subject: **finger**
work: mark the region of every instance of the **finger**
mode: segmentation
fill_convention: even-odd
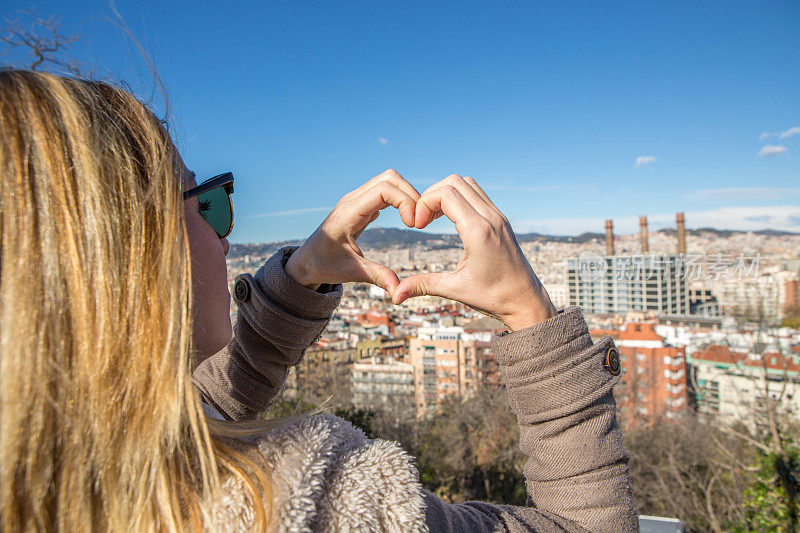
[[[387,291],[393,298],[397,286],[401,282],[395,272],[385,266],[362,257],[357,257],[357,267],[360,271],[356,276],[355,281],[360,281],[367,282],[380,287]]]
[[[491,221],[493,216],[497,214],[497,210],[486,201],[466,180],[466,179],[458,175],[454,174],[445,179],[456,188],[473,207],[485,218]]]
[[[390,183],[405,193],[416,202],[419,198],[421,196],[417,189],[401,176],[400,174],[393,170],[389,169],[380,175],[378,180],[374,181],[370,189],[381,183],[386,182]],[[414,224],[413,218],[409,221],[403,220],[407,226],[413,228]]]
[[[405,224],[410,227],[414,227],[415,214],[416,208],[416,200],[394,185],[386,181],[384,181],[365,191],[356,199],[357,205],[357,215],[361,218],[366,218],[371,216],[375,212],[384,209],[390,205],[398,209],[402,219]]]
[[[372,187],[379,181],[383,179],[387,173],[393,172],[393,169],[387,169],[387,170],[371,178],[356,189],[350,194],[359,195],[365,191]]]
[[[476,192],[476,193],[480,195],[487,204],[494,206],[494,205],[488,196],[482,188],[478,184],[474,178],[470,176],[464,176],[463,178],[465,182],[467,182]]]
[[[370,218],[364,226],[358,230],[358,231],[353,234],[353,240],[357,240],[365,229],[380,216],[380,211],[376,211],[378,212],[373,213]]]
[[[459,234],[463,236],[470,226],[487,222],[462,195],[457,189],[449,185],[445,185],[436,189],[427,191],[422,195],[416,205],[415,226],[421,229],[428,225],[434,218],[436,212],[440,211],[454,223]]]
[[[438,182],[431,186],[426,189],[423,193],[423,195],[427,193],[435,188],[439,188],[437,186],[441,185],[444,180],[440,180],[442,181]],[[443,212],[441,210],[437,210],[433,215],[433,220],[435,220],[443,216]]]
[[[395,288],[392,294],[392,299],[394,304],[398,305],[409,298],[426,295],[431,295],[454,299],[459,287],[458,281],[455,273],[426,273],[413,275],[403,279]]]
[[[433,214],[432,221],[437,219],[443,216],[443,213],[440,209]]]
[[[494,210],[475,189],[471,187],[469,183],[459,175],[452,174],[427,189],[424,194],[426,194],[445,186],[451,186],[457,189],[461,194],[475,209],[481,216],[488,220],[494,220],[497,214],[496,207]]]
[[[423,195],[439,188],[446,185],[453,185],[453,180],[457,178],[461,178],[461,176],[457,174],[451,174],[430,186],[422,193]]]
[[[467,176],[463,178],[484,200],[487,204],[496,210],[503,218],[507,220],[505,216],[500,210],[492,201],[489,197],[487,193],[482,189],[474,178]]]
[[[391,171],[385,171],[386,178],[384,178],[405,192],[415,200],[418,200],[421,195],[415,187],[398,173],[390,169]]]
[[[419,198],[420,194],[417,190],[394,169],[388,169],[369,180],[355,191],[354,192],[359,194],[373,187],[379,183],[384,181],[388,181],[407,193],[415,200]]]

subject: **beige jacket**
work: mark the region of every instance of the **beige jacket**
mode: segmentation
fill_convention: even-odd
[[[530,506],[522,507],[476,502],[447,504],[421,487],[414,461],[396,443],[367,439],[359,429],[332,415],[314,416],[283,426],[253,440],[265,457],[274,492],[271,502],[276,531],[597,531],[622,532],[639,530],[628,469],[629,455],[623,447],[612,388],[619,379],[618,353],[610,336],[593,344],[579,307],[569,307],[548,321],[516,332],[501,332],[492,339],[492,350],[505,377],[511,406],[520,423],[520,449],[529,457],[524,470]],[[233,294],[239,308],[233,339],[225,350],[200,364],[193,376],[210,416],[244,421],[267,409],[283,385],[288,369],[300,361],[305,350],[320,337],[342,295],[342,285],[324,285],[314,292],[294,282],[282,268],[296,246],[279,249],[256,273],[237,276]],[[246,531],[253,513],[245,504],[243,488],[229,481],[214,514],[220,531]]]

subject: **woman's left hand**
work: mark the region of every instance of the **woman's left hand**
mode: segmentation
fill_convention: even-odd
[[[389,169],[376,176],[357,189],[345,195],[319,227],[288,259],[285,268],[288,275],[300,284],[315,291],[323,283],[334,284],[346,282],[366,282],[382,287],[391,295],[399,283],[396,273],[385,266],[366,259],[356,241],[367,226],[378,218],[381,210],[391,205],[399,210],[402,221],[412,229],[415,224],[416,203],[421,194],[397,172]]]

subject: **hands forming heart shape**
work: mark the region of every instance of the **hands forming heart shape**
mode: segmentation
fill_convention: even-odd
[[[321,283],[366,282],[385,288],[396,305],[409,298],[424,295],[435,295],[459,301],[483,313],[501,320],[513,332],[548,319],[555,314],[554,306],[521,250],[508,220],[491,201],[474,179],[454,174],[435,184],[421,194],[395,170],[386,170],[357,189],[345,195],[319,227],[292,255],[286,263],[286,273],[300,284],[315,290]],[[403,222],[410,228],[423,229],[442,215],[453,221],[464,246],[464,254],[453,272],[416,274],[400,280],[395,272],[385,266],[365,258],[356,241],[369,224],[378,218],[381,210],[390,206],[397,208]]]

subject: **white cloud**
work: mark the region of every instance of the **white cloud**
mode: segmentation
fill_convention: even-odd
[[[787,147],[780,145],[764,145],[758,153],[758,157],[768,157],[781,155],[787,151]]]
[[[334,207],[316,207],[312,208],[304,208],[291,210],[271,212],[262,213],[251,215],[243,216],[242,219],[251,219],[271,217],[291,216],[323,211],[331,211]]]
[[[800,134],[800,126],[794,126],[796,127],[792,127],[785,131],[779,134],[779,139],[783,139],[791,137]]]
[[[382,145],[386,145],[389,144],[390,141],[386,138],[382,137],[378,137],[377,142]]]
[[[775,133],[767,132],[762,132],[759,137],[759,141],[763,141],[770,137],[778,137],[779,139],[783,139],[791,137],[796,135],[800,135],[800,126],[794,126],[785,131],[781,132],[773,132]]]
[[[634,168],[638,168],[657,161],[657,157],[650,155],[645,155],[643,156],[639,156],[636,158]]]
[[[800,196],[800,187],[741,187],[737,188],[720,188],[699,190],[685,196],[688,198],[706,201],[723,200],[779,200],[788,197],[795,197]]]
[[[795,232],[800,233],[800,206],[777,205],[779,206],[752,206],[722,207],[703,211],[685,212],[687,228],[711,227],[721,229],[752,231],[771,229]],[[514,230],[518,233],[536,232],[555,235],[575,235],[585,232],[603,233],[606,217],[587,218],[511,219]],[[614,228],[618,234],[633,234],[639,230],[639,215],[614,217]],[[661,214],[647,214],[651,230],[675,227],[675,212]]]

